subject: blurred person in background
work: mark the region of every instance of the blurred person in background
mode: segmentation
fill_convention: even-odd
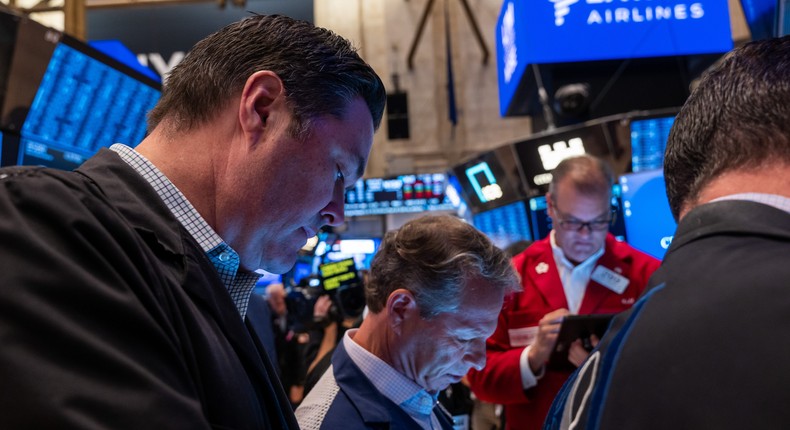
[[[573,369],[585,359],[589,351],[580,339],[571,344],[566,363],[549,363],[564,316],[574,314],[611,314],[629,309],[642,293],[650,276],[658,267],[659,261],[615,239],[607,230],[612,222],[611,192],[615,176],[604,160],[587,155],[564,159],[552,172],[552,179],[547,196],[548,212],[553,222],[553,229],[547,237],[537,241],[513,258],[512,262],[520,277],[523,290],[507,301],[500,314],[497,329],[487,342],[487,364],[483,370],[473,369],[468,376],[474,395],[485,401],[504,404],[506,429],[536,429],[542,425],[553,399]],[[588,340],[594,345],[597,339]]]

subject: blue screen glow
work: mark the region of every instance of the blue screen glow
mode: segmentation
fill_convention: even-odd
[[[632,121],[630,125],[632,156],[632,171],[637,172],[646,170],[661,169],[663,166],[663,160],[664,152],[671,128],[674,122],[675,117],[654,118],[637,120]]]
[[[500,99],[500,112],[504,115],[522,78],[531,64],[549,64],[621,59],[725,53],[733,48],[727,0],[506,0],[503,5],[495,31]]]
[[[521,240],[531,240],[530,230],[526,207],[524,201],[518,201],[508,205],[476,214],[473,218],[474,225],[477,229],[486,234],[493,243],[499,248],[504,249],[509,245]]]
[[[677,226],[671,213],[667,199],[663,174],[663,170],[658,169],[624,175],[620,177],[620,181],[622,193],[624,221],[629,244],[633,247],[660,259],[663,257],[672,240]]]
[[[100,148],[119,142],[135,147],[144,137],[146,130],[146,115],[159,99],[159,91],[100,61],[64,44],[59,44],[53,54],[20,133],[30,143],[25,151],[20,150],[20,159],[27,156],[46,160],[48,152],[54,158],[53,151],[69,154],[68,158],[78,161],[91,156]]]

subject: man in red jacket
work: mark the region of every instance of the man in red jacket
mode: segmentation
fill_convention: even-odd
[[[644,289],[650,276],[659,266],[659,261],[615,239],[608,231],[612,218],[610,203],[613,172],[603,160],[586,155],[563,160],[552,173],[553,177],[547,196],[548,210],[555,226],[550,234],[513,258],[513,263],[521,278],[523,290],[507,301],[500,314],[496,331],[487,341],[487,364],[484,369],[468,374],[472,389],[481,400],[504,404],[506,429],[540,429],[553,399],[569,375],[572,367],[547,366],[564,316],[572,314],[603,314],[624,311],[634,304]],[[578,339],[570,348],[568,361],[577,367],[589,354]]]

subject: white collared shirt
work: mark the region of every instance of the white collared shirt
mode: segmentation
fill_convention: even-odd
[[[556,243],[554,229],[550,233],[550,242],[555,262],[563,288],[570,313],[574,314],[578,313],[593,271],[599,259],[604,254],[604,246],[580,264],[575,265],[568,260],[563,251]],[[535,375],[529,365],[528,356],[531,345],[523,349],[520,358],[520,369],[522,386],[524,391],[537,385],[537,380],[544,374]]]
[[[739,200],[750,201],[765,204],[790,213],[790,198],[775,194],[759,193],[741,193],[721,197],[710,201],[713,202],[727,200]]]
[[[586,289],[598,260],[604,254],[604,248],[603,246],[597,251],[585,260],[577,265],[575,265],[567,259],[562,249],[556,244],[554,229],[550,234],[550,241],[555,261],[568,304],[568,308],[571,314],[577,314],[580,308]]]

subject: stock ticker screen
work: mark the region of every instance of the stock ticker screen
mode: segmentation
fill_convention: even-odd
[[[144,138],[146,131],[146,115],[159,99],[160,92],[155,86],[149,85],[73,47],[60,42],[55,49],[20,132],[19,164],[39,164],[68,169],[76,167],[102,147],[106,147],[118,142],[134,147]]]
[[[523,240],[531,240],[530,226],[528,218],[528,213],[524,200],[503,206],[473,215],[473,223],[476,228],[488,236],[491,241],[500,249],[504,249],[511,244]]]
[[[652,118],[635,120],[631,121],[630,128],[632,155],[632,171],[637,172],[656,169],[662,169],[663,163],[664,152],[671,128],[675,119],[674,115],[668,117]]]
[[[353,188],[346,191],[345,200],[345,215],[350,216],[390,214],[443,210],[454,210],[455,206],[445,193],[448,183],[447,175],[443,173],[431,173],[429,174],[420,174],[404,175],[388,178],[371,178],[358,180]]]

